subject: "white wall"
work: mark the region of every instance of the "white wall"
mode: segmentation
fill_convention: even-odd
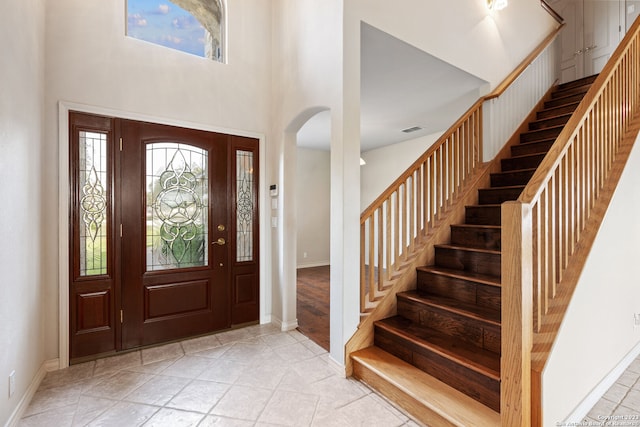
[[[360,168],[361,174],[361,185],[360,204],[361,212],[365,209],[392,183],[431,146],[438,140],[442,133],[437,133],[372,150],[362,153],[361,156],[367,163]]]
[[[279,185],[278,229],[274,231],[272,249],[276,258],[273,271],[274,291],[274,318],[281,318],[283,330],[296,327],[296,209],[295,196],[296,158],[296,134],[306,121],[321,111],[330,111],[331,123],[331,256],[331,359],[337,363],[343,364],[344,344],[349,337],[343,331],[343,313],[347,304],[344,300],[345,282],[344,254],[349,252],[344,243],[347,234],[353,240],[353,232],[344,228],[346,207],[356,206],[350,213],[357,223],[359,191],[359,177],[345,177],[345,169],[354,163],[358,174],[359,147],[345,155],[345,140],[357,144],[357,140],[348,136],[343,119],[343,41],[343,0],[275,0],[269,3],[273,5],[273,83],[274,103],[272,109],[272,131],[279,148],[272,152],[272,162],[278,165],[271,182]],[[345,197],[345,187],[354,188],[357,196]]]
[[[640,222],[636,219],[640,208],[640,193],[637,189],[640,185],[640,141],[639,137],[617,188],[598,235],[592,248],[543,374],[543,403],[544,425],[554,425],[565,420],[578,406],[581,402],[640,342],[640,328],[634,329],[634,313],[640,313],[640,289],[637,272],[638,252],[632,249],[640,240]]]
[[[558,24],[540,5],[540,0],[527,0],[511,1],[505,10],[489,13],[485,0],[440,2],[427,2],[419,0],[405,0],[401,2],[392,2],[381,0],[353,0],[345,3],[354,13],[357,18],[413,45],[436,57],[489,82],[494,86],[501,82]]]
[[[330,257],[330,151],[297,148],[296,194],[297,216],[297,268],[301,268],[325,265],[329,265]]]
[[[143,115],[155,122],[189,125],[198,128],[226,130],[230,133],[243,132],[268,135],[270,129],[269,114],[271,102],[271,4],[260,0],[236,0],[228,2],[228,64],[223,64],[131,38],[125,37],[125,0],[103,1],[48,0],[46,19],[46,62],[45,133],[46,141],[42,156],[47,159],[42,168],[42,215],[50,226],[44,232],[40,247],[47,256],[41,264],[44,271],[45,290],[46,357],[53,358],[58,356],[58,237],[55,225],[58,221],[58,146],[65,143],[58,140],[58,101],[64,101],[104,109],[125,115]],[[270,265],[269,251],[263,251],[264,262]],[[267,151],[271,141],[267,137]]]
[[[0,186],[0,225],[0,268],[2,275],[0,286],[0,375],[0,425],[4,425],[16,408],[45,359],[43,344],[43,321],[41,313],[44,298],[42,285],[50,273],[43,266],[50,256],[44,245],[44,235],[54,233],[57,224],[44,218],[42,201],[44,194],[43,182],[47,159],[43,152],[44,38],[44,3],[39,0],[4,2],[0,25],[0,56],[2,63],[0,70]],[[16,373],[16,391],[12,397],[8,397],[8,376],[13,369]]]

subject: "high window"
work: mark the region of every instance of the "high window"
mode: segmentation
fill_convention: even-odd
[[[224,15],[221,0],[127,0],[127,32],[128,36],[203,57],[223,62],[223,37]]]

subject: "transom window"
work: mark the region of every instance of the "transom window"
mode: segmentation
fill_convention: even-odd
[[[222,45],[224,20],[222,2],[218,0],[127,0],[127,35],[131,37],[221,62],[223,61]]]

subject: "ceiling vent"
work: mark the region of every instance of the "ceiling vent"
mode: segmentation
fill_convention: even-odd
[[[414,126],[414,127],[407,128],[402,130],[402,132],[407,133],[412,133],[417,131],[422,130],[422,128],[418,126]]]

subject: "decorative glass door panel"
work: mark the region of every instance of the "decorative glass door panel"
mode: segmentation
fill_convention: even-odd
[[[113,120],[74,112],[70,114],[70,146],[69,158],[71,169],[71,210],[72,226],[70,230],[70,282],[69,286],[70,306],[70,356],[72,360],[91,354],[114,351],[116,347],[117,327],[115,312],[118,270],[114,262],[114,248],[112,200],[114,195],[112,186],[113,172]]]
[[[258,322],[259,317],[258,148],[257,141],[253,139],[149,123],[70,113],[72,185],[71,270],[70,292],[71,362],[80,361],[92,355],[129,349],[222,330],[235,325]]]
[[[91,276],[107,274],[107,251],[108,247],[107,200],[110,194],[107,176],[107,132],[95,132],[79,131],[79,175],[81,224],[79,228],[79,249],[80,253],[79,276]]]
[[[209,189],[208,174],[208,155],[206,151],[197,147],[176,143],[163,143],[149,143],[146,148],[146,184],[147,188],[146,205],[146,253],[147,271],[208,266],[208,193]]]

